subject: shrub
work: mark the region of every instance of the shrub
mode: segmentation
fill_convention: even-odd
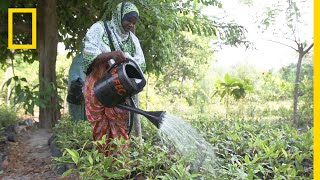
[[[92,135],[92,131],[90,123],[87,121],[73,121],[70,116],[65,116],[58,124],[57,123],[53,129],[53,131],[56,137],[57,137],[55,141],[58,147],[62,149],[66,148],[73,149],[77,149],[81,148],[84,144],[92,141],[93,140]]]
[[[192,122],[197,128],[201,129],[205,138],[211,143],[216,146],[218,150],[216,154],[219,159],[219,168],[217,173],[219,178],[226,179],[300,179],[313,177],[313,169],[312,165],[313,159],[313,128],[304,133],[299,131],[294,127],[281,122],[264,122],[242,121],[223,121],[217,120],[202,122],[201,120]]]
[[[4,137],[5,129],[11,125],[15,124],[17,120],[17,116],[16,116],[15,112],[14,112],[7,107],[5,106],[0,106],[0,142],[2,142],[6,140],[5,135]]]
[[[7,107],[5,106],[0,106],[0,127],[6,128],[7,127],[16,123],[17,119],[17,117],[16,113]]]
[[[54,158],[54,162],[58,165],[65,164],[73,164],[73,167],[64,173],[65,176],[72,172],[76,172],[81,177],[87,179],[129,179],[138,176],[142,176],[146,178],[153,179],[157,178],[166,179],[170,178],[175,179],[181,176],[185,177],[187,179],[198,176],[197,174],[193,174],[188,171],[188,160],[179,157],[174,148],[166,146],[159,141],[159,137],[155,133],[155,128],[149,122],[144,121],[143,126],[148,128],[150,133],[144,133],[148,138],[142,143],[140,138],[133,137],[128,141],[121,139],[114,139],[109,143],[115,145],[113,151],[116,152],[123,152],[113,157],[106,157],[103,153],[99,152],[98,146],[105,142],[106,137],[99,141],[93,141],[92,138],[90,123],[83,121],[73,122],[68,116],[58,123],[54,129],[54,130],[58,147],[63,151],[63,156]],[[120,150],[120,147],[126,146],[130,144],[127,148]]]
[[[292,126],[281,121],[265,122],[259,122],[240,120],[211,120],[204,118],[202,119],[194,119],[190,121],[194,128],[199,129],[204,138],[216,148],[215,150],[217,166],[215,174],[201,174],[205,172],[191,172],[190,167],[189,158],[181,157],[174,148],[163,142],[157,134],[156,129],[147,121],[142,121],[144,129],[145,142],[141,143],[140,139],[133,138],[129,141],[119,140],[115,139],[110,143],[116,145],[114,151],[119,152],[119,147],[130,144],[129,148],[121,149],[122,153],[112,157],[106,157],[98,150],[97,146],[104,143],[104,140],[98,141],[92,141],[91,137],[90,126],[87,122],[81,121],[76,123],[69,120],[61,121],[55,129],[57,136],[57,142],[60,142],[59,146],[63,152],[63,156],[54,159],[56,163],[64,163],[75,165],[64,174],[75,172],[85,179],[129,179],[138,176],[142,176],[146,179],[193,179],[197,178],[212,179],[313,179],[313,129],[302,132]]]

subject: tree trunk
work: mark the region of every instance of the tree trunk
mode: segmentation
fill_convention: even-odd
[[[57,47],[58,41],[58,30],[57,19],[56,4],[56,0],[39,0],[37,9],[38,11],[38,42],[39,64],[39,84],[40,82],[39,91],[43,94],[39,97],[46,102],[46,107],[40,107],[39,122],[41,128],[52,128],[57,122],[60,117],[60,112],[58,104],[58,99],[56,81],[56,73],[55,69],[56,65]],[[47,92],[51,89],[50,93]]]
[[[303,57],[304,55],[302,50],[301,52],[299,48],[299,54],[297,66],[296,72],[296,76],[295,80],[294,89],[293,96],[294,94],[294,99],[293,116],[293,123],[296,124],[297,124],[299,119],[298,114],[298,104],[299,88],[300,78],[301,66]]]
[[[299,90],[300,78],[301,66],[303,57],[312,49],[314,44],[312,43],[309,47],[304,50],[304,48],[303,44],[298,45],[298,50],[297,50],[299,54],[297,66],[296,72],[296,76],[294,88],[294,113],[293,120],[294,124],[297,124],[299,119],[298,112],[298,97],[300,93]]]

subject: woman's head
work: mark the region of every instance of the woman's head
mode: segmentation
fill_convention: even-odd
[[[136,23],[139,18],[139,12],[137,8],[133,3],[129,2],[125,2],[123,3],[119,3],[116,8],[113,12],[112,17],[112,19],[114,22],[120,29],[122,33],[126,33],[133,29]]]

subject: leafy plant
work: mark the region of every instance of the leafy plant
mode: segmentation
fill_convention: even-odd
[[[73,149],[78,149],[82,147],[83,145],[92,141],[92,131],[90,123],[87,121],[75,122],[77,121],[72,121],[71,117],[67,116],[65,116],[53,129],[53,131],[56,137],[55,141],[58,147],[62,149],[66,148]]]
[[[17,116],[15,112],[6,106],[2,105],[0,107],[0,142],[5,141],[5,139],[6,139],[4,135],[6,128],[10,126],[15,124],[17,121]]]
[[[218,177],[224,179],[270,179],[279,178],[312,178],[312,150],[313,128],[309,129],[306,133],[301,132],[287,124],[279,122],[265,122],[243,121],[225,121],[215,120],[207,122],[199,121],[192,121],[195,127],[201,129],[205,138],[219,148],[216,153],[219,158],[219,162]]]
[[[197,179],[195,178],[213,179],[309,179],[313,177],[313,128],[307,130],[302,132],[294,127],[280,121],[268,122],[217,120],[202,118],[190,121],[194,128],[197,128],[204,138],[216,148],[215,152],[217,165],[214,174],[207,174],[203,171],[196,172],[191,171],[190,164],[187,158],[183,158],[176,152],[175,148],[162,141],[159,137],[154,127],[143,121],[143,126],[145,141],[142,143],[140,138],[133,138],[128,141],[121,139],[115,139],[110,142],[114,152],[120,152],[111,157],[106,157],[98,147],[104,143],[107,137],[103,137],[101,141],[92,141],[89,136],[89,131],[90,127],[89,123],[81,121],[77,123],[65,119],[59,123],[54,133],[61,134],[57,139],[59,146],[64,153],[62,157],[54,158],[55,163],[70,164],[71,169],[65,172],[65,176],[72,172],[79,174],[80,177],[86,179],[131,179],[138,176],[148,179]],[[73,139],[81,133],[80,129],[85,130],[81,132],[88,132],[86,140],[84,136],[80,138],[78,142]]]
[[[17,116],[15,112],[11,109],[10,108],[3,105],[1,105],[0,108],[0,127],[4,127],[5,128],[16,123],[17,121]]]
[[[77,122],[71,121],[70,117],[65,117],[55,126],[54,131],[58,147],[64,152],[62,157],[53,158],[56,164],[71,164],[71,168],[63,174],[66,176],[72,172],[77,173],[80,177],[92,179],[103,179],[107,178],[120,179],[129,179],[136,176],[140,176],[151,179],[156,178],[160,178],[165,179],[178,177],[183,174],[188,178],[200,176],[199,174],[189,172],[188,167],[189,165],[187,159],[181,159],[173,147],[169,147],[162,143],[161,143],[156,134],[149,134],[147,139],[142,143],[141,139],[133,137],[128,141],[121,139],[113,139],[110,143],[111,151],[115,152],[116,155],[107,158],[99,147],[105,143],[107,138],[105,135],[100,141],[92,141],[88,128],[91,128],[88,122],[81,121]]]
[[[222,100],[226,95],[225,105],[226,103],[226,119],[228,119],[229,102],[229,98],[232,96],[234,99],[238,100],[245,97],[246,93],[246,91],[252,90],[253,88],[253,86],[248,83],[237,78],[231,76],[227,73],[224,77],[224,81],[218,80],[215,84],[215,90],[213,96],[217,94],[219,95]]]
[[[35,106],[41,107],[50,106],[48,103],[48,99],[54,87],[52,84],[48,84],[46,92],[39,92],[38,90],[38,86],[40,85],[29,85],[29,84],[26,78],[17,76],[13,77],[8,79],[5,83],[8,88],[11,85],[13,85],[12,91],[14,91],[10,93],[10,99],[12,99],[14,104],[14,106],[22,105],[22,106],[25,111],[25,113],[29,113],[33,115]],[[46,97],[47,98],[41,99],[40,100],[40,96]]]

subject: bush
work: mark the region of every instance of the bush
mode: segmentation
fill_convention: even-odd
[[[304,133],[298,131],[295,127],[282,123],[284,121],[276,122],[264,122],[242,121],[222,121],[218,120],[202,122],[201,120],[192,122],[196,127],[202,130],[203,134],[207,141],[215,145],[218,150],[216,154],[219,159],[219,164],[220,168],[217,173],[219,178],[224,179],[303,179],[308,178],[312,179],[313,175],[313,128]]]
[[[16,123],[17,119],[15,112],[14,112],[7,107],[5,106],[0,106],[0,142],[2,142],[6,140],[5,136],[4,135],[6,128]]]
[[[147,133],[148,139],[146,139],[144,143],[141,143],[141,139],[132,137],[129,141],[114,139],[109,143],[114,145],[113,152],[123,152],[113,157],[106,157],[103,153],[99,152],[98,146],[105,142],[106,137],[99,141],[92,141],[92,137],[90,124],[84,121],[74,122],[69,118],[65,118],[59,122],[54,129],[57,144],[63,152],[63,156],[61,157],[54,158],[54,162],[58,165],[65,164],[73,164],[73,167],[64,173],[65,176],[72,172],[76,172],[81,177],[88,179],[129,179],[139,175],[150,179],[160,178],[165,179],[172,178],[176,179],[182,176],[187,179],[189,179],[199,175],[188,172],[188,168],[187,159],[180,158],[174,148],[168,147],[160,142],[154,130],[153,125],[146,121],[143,124],[151,130],[151,134]],[[129,145],[127,148],[123,149],[121,147]]]
[[[57,123],[53,129],[53,131],[56,137],[55,141],[58,147],[62,149],[66,148],[73,149],[77,149],[81,148],[84,144],[92,141],[93,140],[92,135],[92,131],[90,123],[87,121],[76,121],[72,120],[70,116],[65,116],[58,124]]]
[[[191,164],[188,158],[180,156],[174,148],[163,142],[157,134],[156,129],[146,120],[142,122],[144,129],[145,142],[141,143],[140,139],[133,138],[129,141],[119,140],[116,139],[110,142],[115,145],[115,152],[123,152],[112,157],[106,157],[98,150],[97,146],[104,143],[104,140],[98,141],[92,141],[89,123],[84,121],[76,123],[69,120],[64,120],[59,123],[55,129],[57,136],[57,142],[60,142],[59,146],[64,153],[62,157],[54,159],[56,163],[72,164],[75,165],[64,174],[75,172],[85,179],[129,179],[138,176],[142,176],[146,179],[193,179],[197,178],[212,179],[313,179],[313,129],[302,132],[291,126],[280,121],[266,122],[258,122],[239,120],[227,121],[223,120],[209,120],[207,116],[202,119],[194,119],[190,121],[194,128],[199,129],[204,138],[216,148],[216,158],[217,166],[215,174],[201,174],[204,172],[192,172],[190,169]],[[128,148],[123,149],[119,148],[129,144]]]
[[[5,106],[0,106],[0,127],[6,128],[7,127],[16,123],[17,119],[17,117],[16,113],[7,107]]]

